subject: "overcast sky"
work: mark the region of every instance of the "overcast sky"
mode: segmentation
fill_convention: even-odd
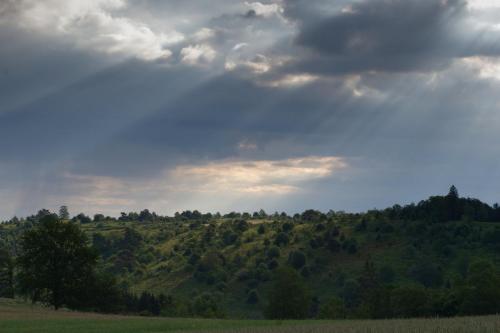
[[[259,2],[231,0],[2,0],[0,6],[0,219],[31,214],[42,208],[56,210],[59,205],[68,205],[71,213],[102,213],[112,215],[147,208],[166,215],[186,209],[216,212],[259,210],[297,212],[307,209],[359,211],[415,201],[444,192],[454,183],[463,196],[477,197],[491,204],[500,200],[500,0],[271,0]]]

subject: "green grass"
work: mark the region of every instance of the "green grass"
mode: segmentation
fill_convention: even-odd
[[[500,332],[500,316],[493,316],[439,319],[381,320],[309,321],[221,320],[189,319],[176,318],[176,319],[119,316],[67,311],[54,311],[36,306],[30,306],[21,302],[5,300],[0,300],[0,332],[5,333],[119,333],[137,333],[200,332],[271,333],[321,333],[325,332],[374,333],[418,333],[422,332],[441,333],[464,333],[474,332],[489,333]]]

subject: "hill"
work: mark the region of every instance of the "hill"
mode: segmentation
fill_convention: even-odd
[[[498,206],[491,207],[475,199],[460,198],[453,188],[448,195],[432,197],[415,205],[399,206],[357,214],[331,211],[327,214],[312,210],[293,216],[278,214],[268,215],[264,212],[249,214],[232,213],[224,216],[200,213],[196,211],[179,213],[174,217],[162,217],[148,211],[126,214],[117,219],[96,215],[93,220],[79,214],[71,223],[79,223],[102,258],[102,269],[116,277],[121,287],[136,296],[135,303],[161,302],[158,310],[145,305],[137,310],[152,314],[161,313],[165,315],[243,318],[262,318],[276,267],[291,266],[300,274],[312,297],[311,316],[320,317],[326,305],[339,299],[342,309],[325,315],[329,317],[378,317],[473,314],[490,313],[498,304],[493,302],[478,308],[470,291],[475,287],[471,267],[476,266],[494,270],[497,279],[500,262],[500,222]],[[0,225],[0,240],[12,255],[16,256],[18,236],[37,222],[38,215]],[[391,302],[410,303],[416,308],[404,309],[392,303],[388,312],[375,314],[366,302],[368,288],[375,286],[391,297]],[[420,304],[414,302],[415,295],[422,295]]]

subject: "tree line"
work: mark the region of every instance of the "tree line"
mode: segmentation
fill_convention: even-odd
[[[232,218],[219,216],[218,220],[200,213],[184,212],[165,223],[173,228],[158,228],[159,232],[147,239],[124,219],[118,223],[126,226],[121,237],[110,238],[97,231],[87,237],[80,227],[91,222],[69,217],[68,207],[62,207],[57,215],[44,210],[18,224],[19,240],[8,248],[0,248],[0,297],[20,296],[58,308],[63,307],[81,310],[148,315],[212,317],[225,317],[223,296],[228,293],[228,283],[236,283],[246,289],[241,301],[250,308],[261,310],[265,317],[278,319],[329,318],[379,318],[487,314],[500,312],[500,282],[496,264],[485,256],[462,258],[459,252],[463,249],[478,249],[492,253],[500,252],[500,229],[486,224],[471,223],[473,217],[487,216],[493,222],[497,208],[459,197],[456,188],[452,187],[446,196],[430,198],[417,205],[358,214],[331,212],[325,214],[310,209],[297,216],[278,214],[267,215],[263,210],[244,217],[266,221],[252,224],[235,212]],[[329,263],[323,260],[325,255],[357,257],[367,239],[374,244],[388,244],[403,236],[406,246],[400,250],[401,261],[410,262],[404,281],[392,265],[379,266],[369,258],[356,273],[345,274],[340,270],[330,274],[328,283],[334,286],[334,292],[321,293],[311,282],[314,277],[325,274]],[[202,291],[184,298],[150,291],[132,293],[126,284],[115,279],[125,274],[139,274],[141,264],[170,262],[170,258],[186,266],[158,265],[157,274],[168,274],[173,269],[182,269],[185,274],[190,274]],[[153,240],[159,244],[172,239],[177,240],[170,253],[160,253],[147,244]],[[230,258],[221,250],[246,248],[257,240],[261,243],[258,248]],[[458,262],[459,268],[445,274],[440,264],[441,260]],[[406,214],[411,210],[425,213]]]

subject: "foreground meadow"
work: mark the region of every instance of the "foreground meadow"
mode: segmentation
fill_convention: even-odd
[[[0,305],[0,333],[60,333],[64,332],[81,333],[142,333],[185,332],[198,333],[210,331],[216,332],[257,333],[320,333],[324,332],[375,333],[383,332],[412,333],[428,332],[451,333],[480,332],[489,333],[500,332],[500,315],[492,316],[434,319],[383,320],[307,321],[273,321],[231,320],[175,319],[106,315],[67,311],[55,311],[35,306],[30,306],[15,301],[1,300]]]

